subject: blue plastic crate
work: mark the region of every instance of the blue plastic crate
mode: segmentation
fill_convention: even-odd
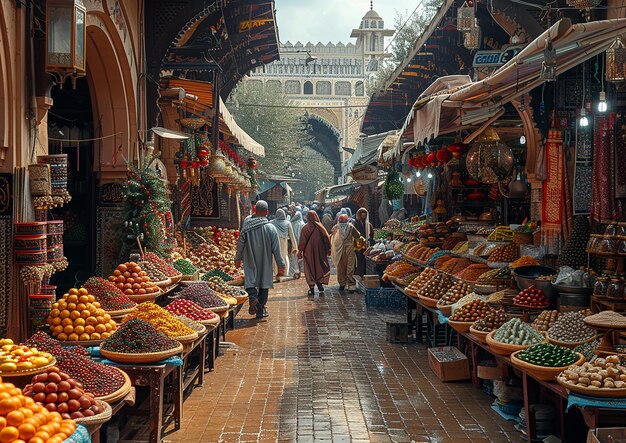
[[[366,305],[369,307],[404,308],[406,307],[406,296],[394,288],[377,288],[373,289],[367,288],[365,292]]]

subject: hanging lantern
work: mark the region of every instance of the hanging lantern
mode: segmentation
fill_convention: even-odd
[[[510,176],[513,168],[513,154],[509,147],[502,143],[496,131],[492,127],[488,127],[480,136],[469,151],[466,160],[467,170],[472,177],[482,183],[491,184],[504,180]]]
[[[546,40],[546,46],[544,50],[544,59],[542,63],[542,68],[540,74],[540,78],[544,81],[555,81],[557,76],[556,71],[557,64],[556,63],[556,50],[553,46],[552,40],[548,37]]]
[[[617,37],[615,41],[606,51],[605,64],[606,62],[606,81],[611,82],[622,82],[626,80],[626,49],[620,37]]]
[[[475,12],[473,6],[468,5],[466,1],[461,7],[457,9],[457,30],[461,32],[469,32],[474,25],[475,21]]]
[[[215,179],[221,178],[225,176],[225,169],[226,163],[225,165],[224,157],[219,153],[213,152],[211,156],[207,172],[209,176]]]
[[[76,79],[85,75],[86,43],[86,8],[81,0],[46,0],[46,55],[45,68],[46,72],[54,76],[61,89],[67,77],[71,77],[73,89],[76,87]]]
[[[458,157],[466,150],[467,146],[459,140],[452,144],[447,147],[447,150],[451,153],[454,158]]]
[[[469,50],[473,50],[480,49],[480,45],[481,37],[480,27],[475,23],[470,30],[464,33],[464,46]]]
[[[433,166],[435,166],[437,162],[437,160],[434,152],[430,152],[426,157],[426,161],[424,162],[426,167]]]
[[[451,160],[452,156],[452,154],[445,148],[441,148],[443,149],[438,150],[436,154],[436,157],[438,161],[441,165],[443,165],[447,163]]]

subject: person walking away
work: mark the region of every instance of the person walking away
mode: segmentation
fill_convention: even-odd
[[[356,282],[354,278],[354,273],[356,265],[356,258],[354,245],[354,241],[359,239],[360,235],[356,228],[349,221],[349,217],[346,213],[339,216],[337,225],[333,229],[331,235],[331,242],[332,258],[337,271],[337,275],[340,292],[346,288],[352,292],[356,290]]]
[[[331,232],[333,225],[334,227],[334,219],[332,209],[331,207],[327,207],[324,212],[321,222],[327,232]]]
[[[304,264],[304,272],[309,288],[308,295],[314,296],[315,285],[317,285],[320,295],[324,293],[324,285],[328,285],[330,277],[330,266],[328,260],[329,251],[331,250],[331,242],[328,233],[320,221],[318,214],[314,211],[307,212],[307,223],[302,229],[299,240],[298,247],[298,257],[303,258]]]
[[[359,233],[366,241],[366,248],[373,239],[373,227],[369,220],[369,214],[366,208],[360,208],[356,214],[356,219],[354,223],[355,228],[359,231]],[[366,266],[364,250],[358,250],[356,253],[357,262],[355,274],[362,278],[365,274]]]
[[[303,220],[301,211],[297,210],[293,215],[291,220],[291,224],[295,239],[295,248],[298,247],[302,229],[305,225]],[[299,279],[303,270],[301,267],[302,264],[300,259],[299,261],[297,253],[290,254],[290,273],[292,273],[294,279]]]
[[[287,219],[284,210],[278,209],[276,212],[275,218],[270,222],[275,228],[279,237],[280,251],[285,267],[284,274],[289,275],[289,253],[296,253],[296,242],[293,230],[291,224]],[[280,282],[280,277],[277,273],[278,267],[277,262],[274,262],[274,266],[275,282]]]
[[[273,288],[273,260],[278,264],[278,276],[284,273],[285,264],[280,253],[279,239],[275,227],[268,221],[268,204],[260,199],[255,206],[255,214],[244,221],[237,244],[235,263],[239,268],[243,262],[244,276],[244,287],[249,296],[249,313],[259,318],[267,317],[266,304],[268,300],[269,290]]]

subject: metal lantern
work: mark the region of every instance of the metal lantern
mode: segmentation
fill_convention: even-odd
[[[615,41],[606,51],[606,66],[605,70],[606,74],[606,81],[611,82],[622,82],[626,80],[626,48],[619,36]]]
[[[81,0],[47,0],[46,5],[46,71],[57,79],[61,88],[68,75],[72,80],[72,84],[75,89],[77,78],[85,75],[86,69],[86,9]]]
[[[512,152],[508,146],[501,142],[497,132],[489,126],[480,136],[469,151],[466,160],[467,170],[472,177],[480,182],[487,184],[491,184],[499,182],[511,176],[514,161]]]
[[[475,22],[474,25],[468,32],[464,32],[463,37],[464,35],[464,45],[466,49],[471,50],[480,49],[481,32],[479,27]]]
[[[546,38],[546,46],[544,50],[544,60],[542,63],[542,67],[540,77],[543,81],[556,81],[556,66],[557,68],[556,59],[556,51],[550,38]]]
[[[461,32],[469,32],[473,27],[475,23],[475,12],[473,7],[468,5],[466,1],[461,7],[457,9],[457,30]]]

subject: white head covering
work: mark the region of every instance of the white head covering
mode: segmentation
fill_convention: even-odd
[[[275,219],[270,222],[274,225],[278,233],[278,236],[282,238],[289,238],[289,229],[290,223],[287,221],[285,212],[281,209],[277,209]]]

